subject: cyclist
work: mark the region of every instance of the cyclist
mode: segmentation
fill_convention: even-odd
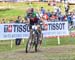
[[[40,25],[40,19],[39,14],[36,14],[38,13],[34,11],[34,8],[30,8],[27,10],[27,14],[26,17],[27,23],[29,23],[30,35],[31,37],[32,35],[32,27],[35,23],[37,26],[38,33],[40,33],[40,35],[39,40],[41,41],[39,41],[41,45],[42,41],[42,38]]]

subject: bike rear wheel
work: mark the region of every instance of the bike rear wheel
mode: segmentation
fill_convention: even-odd
[[[38,48],[37,50],[38,44],[38,40],[39,42],[37,34],[35,34],[34,37],[35,48],[35,52],[37,52]]]

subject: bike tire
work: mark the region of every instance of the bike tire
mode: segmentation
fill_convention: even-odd
[[[35,52],[37,52],[37,50],[38,44],[35,44]]]
[[[34,37],[35,41],[35,52],[37,52],[38,42],[38,38],[36,34],[35,35]]]
[[[28,53],[30,49],[31,45],[31,39],[29,38],[26,45],[26,53]]]

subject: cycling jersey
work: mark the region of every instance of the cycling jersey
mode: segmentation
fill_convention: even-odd
[[[28,12],[27,17],[30,21],[30,29],[32,29],[32,25],[37,24],[39,24],[39,18],[37,17],[37,13],[35,12],[31,12],[33,13],[29,13]]]

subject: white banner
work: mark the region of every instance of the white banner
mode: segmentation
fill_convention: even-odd
[[[28,38],[29,36],[29,26],[26,24],[17,24],[13,23],[15,24],[0,24],[0,40],[14,39],[19,38]],[[42,32],[44,36],[44,37],[53,36],[58,36],[69,35],[68,27],[68,23],[66,22],[46,22],[44,28],[45,26],[46,30],[42,30]],[[42,27],[43,27],[42,23],[41,26]]]
[[[53,36],[62,36],[69,35],[68,26],[68,22],[48,22],[46,25],[47,30],[43,31],[44,37]]]
[[[0,24],[0,36],[1,34],[0,39],[3,40],[10,39],[23,38],[28,38],[29,36],[29,28],[27,24],[19,24],[15,23],[17,24],[13,23],[15,24]]]

